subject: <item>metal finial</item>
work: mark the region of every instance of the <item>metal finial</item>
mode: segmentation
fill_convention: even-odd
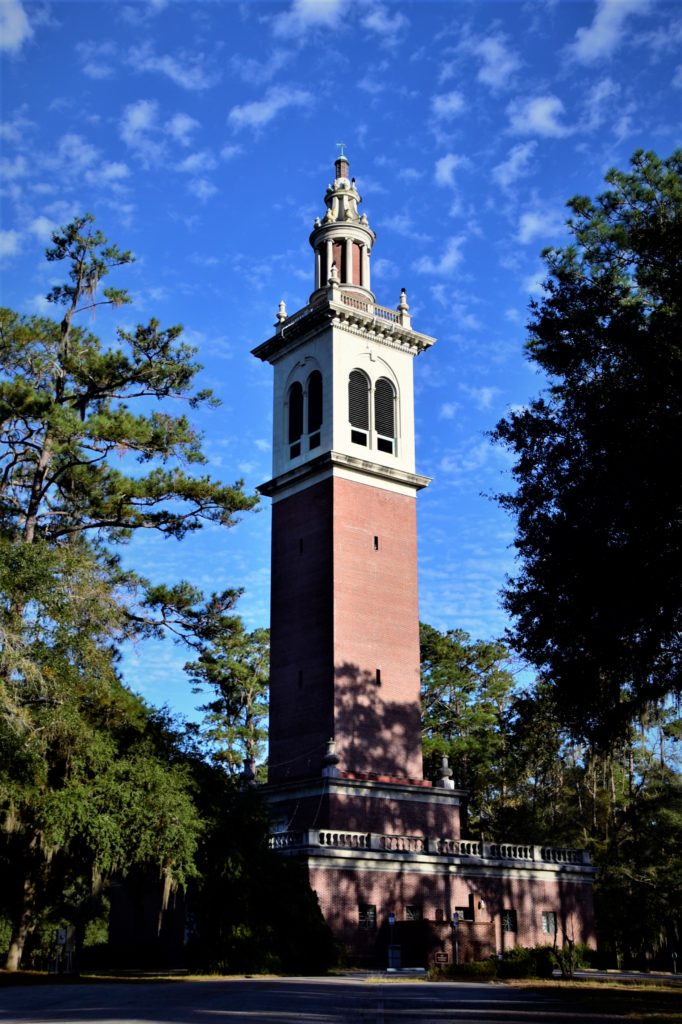
[[[340,149],[339,158],[341,158],[345,157],[344,149],[346,144],[342,142],[339,142],[335,145]]]

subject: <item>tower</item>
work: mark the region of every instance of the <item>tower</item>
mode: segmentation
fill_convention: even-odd
[[[395,310],[377,304],[371,286],[371,254],[375,239],[344,154],[335,161],[335,179],[325,190],[325,216],[316,219],[309,239],[314,252],[314,287],[307,305],[290,316],[281,302],[273,335],[253,353],[274,366],[273,476],[259,491],[272,498],[271,660],[268,784],[263,788],[275,821],[271,847],[303,862],[331,929],[357,962],[385,964],[385,944],[396,939],[411,966],[451,955],[455,933],[462,959],[480,958],[513,945],[552,941],[559,930],[577,941],[593,941],[592,874],[587,851],[461,836],[460,803],[467,795],[455,788],[447,762],[436,783],[423,779],[420,730],[416,520],[416,494],[431,481],[415,471],[412,361],[435,341],[413,330],[404,288]]]
[[[370,259],[375,236],[359,206],[361,201],[345,155],[335,162],[335,178],[325,193],[326,214],[316,220],[310,239],[315,259],[314,286],[308,305],[291,317],[280,305],[275,334],[253,353],[274,365],[273,478],[259,490],[272,498],[271,690],[269,781],[282,782],[317,774],[325,757],[336,756],[340,771],[422,780],[419,704],[419,647],[417,591],[416,492],[429,481],[415,472],[412,360],[435,340],[413,330],[404,290],[396,310],[377,305],[371,288]],[[333,755],[327,754],[330,739],[336,747]]]

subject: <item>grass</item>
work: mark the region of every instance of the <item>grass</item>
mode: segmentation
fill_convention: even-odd
[[[587,980],[564,981],[560,980],[510,980],[507,984],[548,998],[554,995],[561,1004],[561,1011],[572,1010],[618,1016],[625,1020],[640,1021],[650,1024],[682,1024],[682,989],[678,984],[655,981],[626,982]]]

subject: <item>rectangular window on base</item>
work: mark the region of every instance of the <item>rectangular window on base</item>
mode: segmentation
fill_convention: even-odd
[[[359,915],[359,927],[364,930],[375,930],[377,925],[376,905],[361,904],[358,909]]]
[[[554,936],[557,931],[557,916],[555,912],[542,912],[542,932],[545,934]]]
[[[351,439],[352,443],[358,444],[367,447],[367,434],[361,431],[357,430],[351,430]]]
[[[517,924],[517,914],[515,909],[504,909],[501,916],[502,922],[502,931],[505,933],[515,933],[518,931]]]
[[[405,909],[405,921],[422,921],[423,917],[423,909],[421,905],[408,905]]]

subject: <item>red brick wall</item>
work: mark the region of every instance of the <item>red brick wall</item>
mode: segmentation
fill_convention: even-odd
[[[335,736],[341,769],[420,779],[422,775],[419,693],[419,653],[415,498],[350,481],[331,478],[273,504],[271,623],[270,782],[319,774],[328,739]]]
[[[423,775],[419,701],[419,648],[415,498],[338,478],[334,483],[334,591],[335,735],[341,768],[418,779]]]
[[[367,951],[367,937],[358,926],[358,908],[360,904],[373,904],[377,911],[377,933],[386,924],[389,912],[394,911],[398,923],[405,921],[407,905],[422,906],[424,919],[434,924],[433,933],[441,937],[443,923],[447,925],[455,908],[473,905],[474,924],[489,927],[480,929],[465,924],[461,925],[462,959],[475,957],[478,942],[494,934],[494,951],[503,951],[516,945],[552,944],[552,936],[542,932],[542,911],[553,911],[557,914],[559,946],[567,938],[596,945],[591,885],[573,881],[489,877],[461,874],[417,874],[406,870],[376,871],[310,868],[310,882],[318,897],[324,915],[337,938],[352,947]],[[503,933],[501,927],[502,910],[516,909],[518,926],[517,933]]]
[[[333,718],[332,483],[330,479],[272,505],[271,649],[271,681],[269,735],[269,779],[273,781],[319,775],[328,740],[333,734]]]

